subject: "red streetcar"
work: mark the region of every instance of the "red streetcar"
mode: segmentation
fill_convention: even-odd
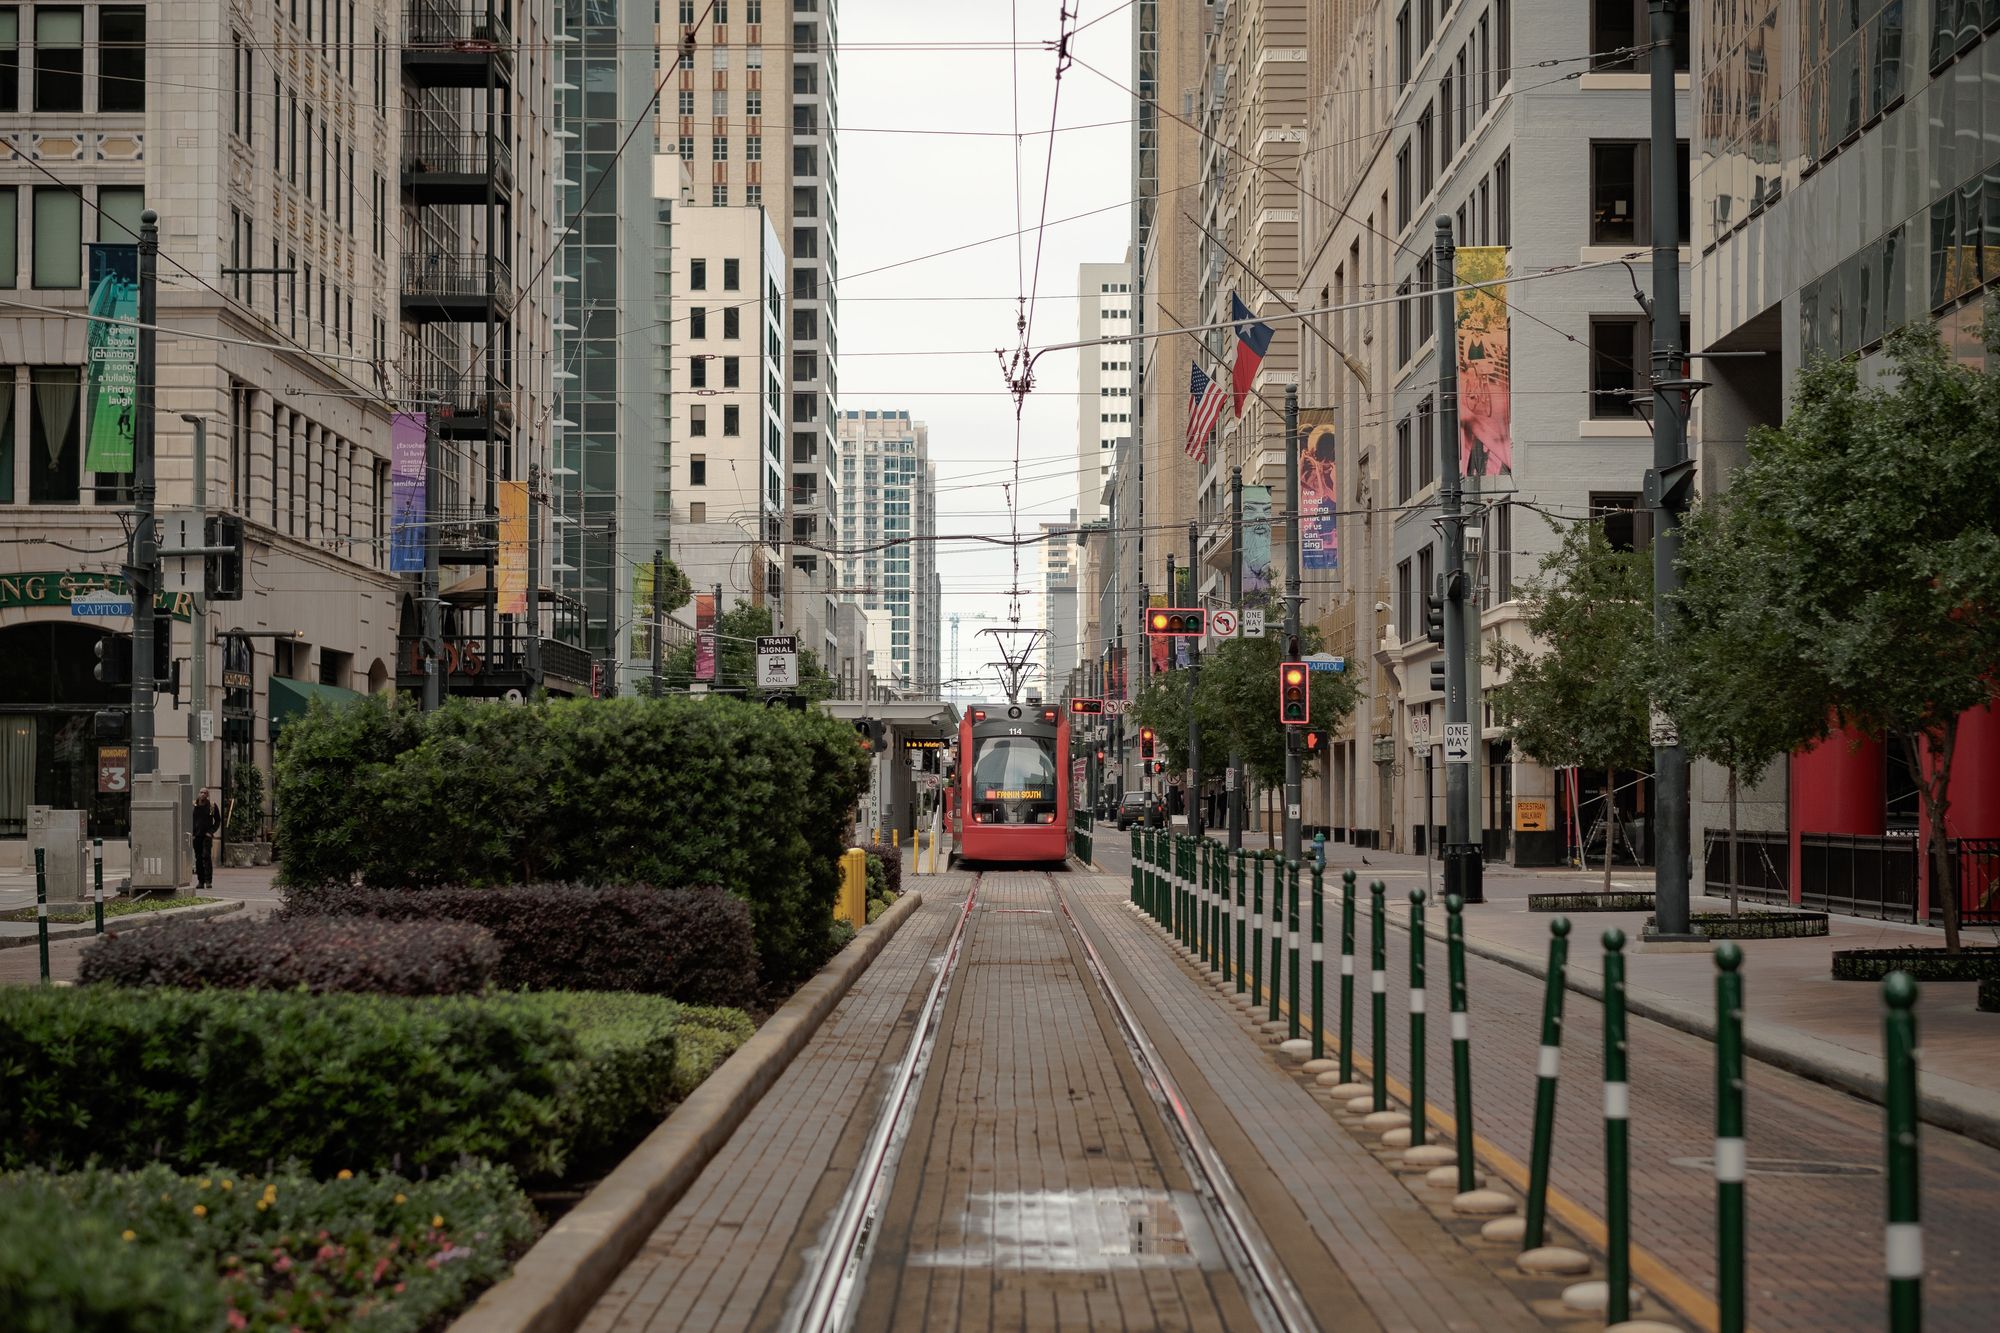
[[[1023,864],[1048,865],[1065,863],[1068,854],[1070,792],[1068,715],[1061,709],[1045,705],[990,705],[966,709],[960,720],[954,807],[958,833],[956,854],[967,862],[990,865]]]

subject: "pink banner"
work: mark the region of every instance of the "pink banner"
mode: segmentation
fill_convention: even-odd
[[[716,617],[715,597],[711,594],[698,594],[695,599],[697,636],[696,641],[694,678],[700,681],[714,681],[716,673],[716,642],[714,628]]]

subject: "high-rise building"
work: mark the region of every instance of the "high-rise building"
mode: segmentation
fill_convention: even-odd
[[[156,710],[160,772],[224,783],[243,766],[268,767],[271,741],[313,695],[421,689],[428,658],[451,693],[494,694],[540,682],[558,694],[588,688],[589,665],[562,602],[543,599],[538,678],[531,678],[526,617],[499,610],[500,506],[537,466],[551,400],[553,139],[554,35],[541,12],[517,8],[345,5],[233,8],[198,1],[190,7],[101,4],[0,11],[0,32],[37,52],[34,78],[0,80],[0,133],[17,146],[0,165],[0,284],[33,298],[0,316],[0,645],[0,777],[0,846],[21,835],[29,804],[89,810],[91,832],[115,839],[127,830],[128,797],[100,787],[99,768],[129,761],[117,742],[95,740],[94,713],[128,704],[130,691],[92,678],[95,644],[129,628],[71,617],[71,599],[90,590],[120,587],[133,494],[128,405],[92,374],[91,304],[134,278],[142,210],[158,213],[157,504],[168,512],[196,500],[193,416],[204,422],[202,505],[245,521],[245,596],[209,605],[198,643],[189,596],[176,595],[157,624],[172,659],[204,664],[207,695]],[[399,493],[421,498],[402,533],[438,551],[439,638],[426,650],[421,576],[391,568]],[[190,741],[184,719],[212,716],[214,740]]]
[[[1077,518],[1090,523],[1101,515],[1100,494],[1110,475],[1117,440],[1132,434],[1134,384],[1132,343],[1109,343],[1078,349]],[[1132,266],[1128,263],[1091,263],[1078,266],[1078,340],[1085,343],[1131,333],[1133,313]]]
[[[761,207],[768,211],[782,248],[784,287],[791,309],[782,335],[784,439],[781,549],[773,602],[777,620],[828,661],[836,661],[835,573],[830,552],[840,538],[834,522],[837,454],[832,426],[837,395],[837,156],[837,0],[678,0],[660,7],[662,61],[679,63],[657,113],[660,152],[681,157],[688,171],[693,209]]]
[[[1079,593],[1075,510],[1067,523],[1040,523],[1041,540],[1038,547],[1041,573],[1042,626],[1047,632],[1041,656],[1044,669],[1042,687],[1046,698],[1060,698],[1079,659],[1077,636]]]
[[[680,444],[674,462],[677,503],[673,558],[700,592],[720,585],[724,607],[742,602],[775,607],[781,590],[786,476],[783,400],[784,255],[768,214],[761,206],[683,208],[676,216],[671,345],[676,392],[671,413],[671,437]]]
[[[837,418],[841,460],[841,529],[847,550],[840,574],[845,600],[859,601],[868,611],[884,611],[890,616],[888,664],[875,661],[875,672],[898,689],[926,698],[937,698],[940,683],[941,593],[936,564],[935,470],[928,457],[928,427],[903,411],[849,411]]]

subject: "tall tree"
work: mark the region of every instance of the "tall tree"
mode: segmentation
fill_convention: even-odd
[[[1652,579],[1649,556],[1641,552],[1614,550],[1598,522],[1571,524],[1523,592],[1526,627],[1538,643],[1533,651],[1501,640],[1491,655],[1492,665],[1508,677],[1487,695],[1516,745],[1532,758],[1550,767],[1576,766],[1605,772],[1604,889],[1609,892],[1616,829],[1615,770],[1646,767],[1650,763],[1649,678],[1653,654]]]
[[[1817,362],[1800,371],[1785,424],[1751,433],[1747,462],[1728,487],[1730,557],[1763,573],[1770,586],[1759,603],[1795,659],[1793,686],[1816,681],[1820,735],[1837,719],[1904,746],[1929,826],[1934,882],[1949,951],[1958,949],[1961,905],[1950,843],[1949,787],[1961,715],[1994,702],[2000,675],[2000,332],[2000,312],[1988,310],[1983,364],[1954,362],[1932,325],[1899,329],[1887,340],[1888,375],[1878,379],[1851,362]]]
[[[1727,774],[1728,897],[1732,917],[1738,912],[1738,785],[1756,785],[1772,762],[1825,734],[1828,724],[1829,682],[1810,662],[1810,645],[1800,640],[1801,624],[1789,613],[1791,570],[1777,562],[1751,557],[1744,508],[1719,501],[1698,506],[1682,525],[1681,589],[1676,599],[1677,618],[1665,652],[1660,654],[1654,697],[1673,720],[1688,754],[1723,765]]]

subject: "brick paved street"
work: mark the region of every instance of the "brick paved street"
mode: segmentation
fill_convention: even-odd
[[[1882,1112],[1858,1098],[1754,1062],[1748,1074],[1748,1116],[1751,1320],[1759,1328],[1871,1327],[1882,1321]],[[1714,1290],[1714,1188],[1707,1164],[1713,1136],[1713,1048],[1703,1039],[1636,1017],[1630,1021],[1634,1241],[1707,1293]],[[1927,1323],[1937,1329],[1987,1329],[2000,1294],[2000,1274],[1988,1260],[2000,1245],[2000,1215],[1989,1205],[2000,1185],[2000,1152],[1927,1125],[1922,1135]],[[1528,1160],[1542,984],[1514,968],[1471,956],[1468,961],[1477,1132],[1522,1163]],[[1601,1030],[1599,1004],[1572,991],[1567,1002],[1552,1186],[1596,1216],[1602,1211]],[[1388,934],[1390,1072],[1401,1079],[1409,1070],[1407,1001],[1408,931],[1400,912]],[[1448,1112],[1451,1096],[1449,1044],[1436,1012],[1432,1013],[1426,1063],[1429,1102]],[[1327,1029],[1337,1030],[1338,889],[1330,878],[1327,908]],[[1362,955],[1356,1026],[1359,1055],[1368,1055],[1365,893],[1358,939]],[[1433,1011],[1442,1007],[1445,950],[1435,939],[1427,947]],[[1601,944],[1579,924],[1571,958],[1594,966]],[[1107,870],[1126,866],[1122,846],[1098,857]],[[1746,983],[1754,1002],[1759,974],[1746,964]],[[1396,888],[1408,901],[1406,877]]]

